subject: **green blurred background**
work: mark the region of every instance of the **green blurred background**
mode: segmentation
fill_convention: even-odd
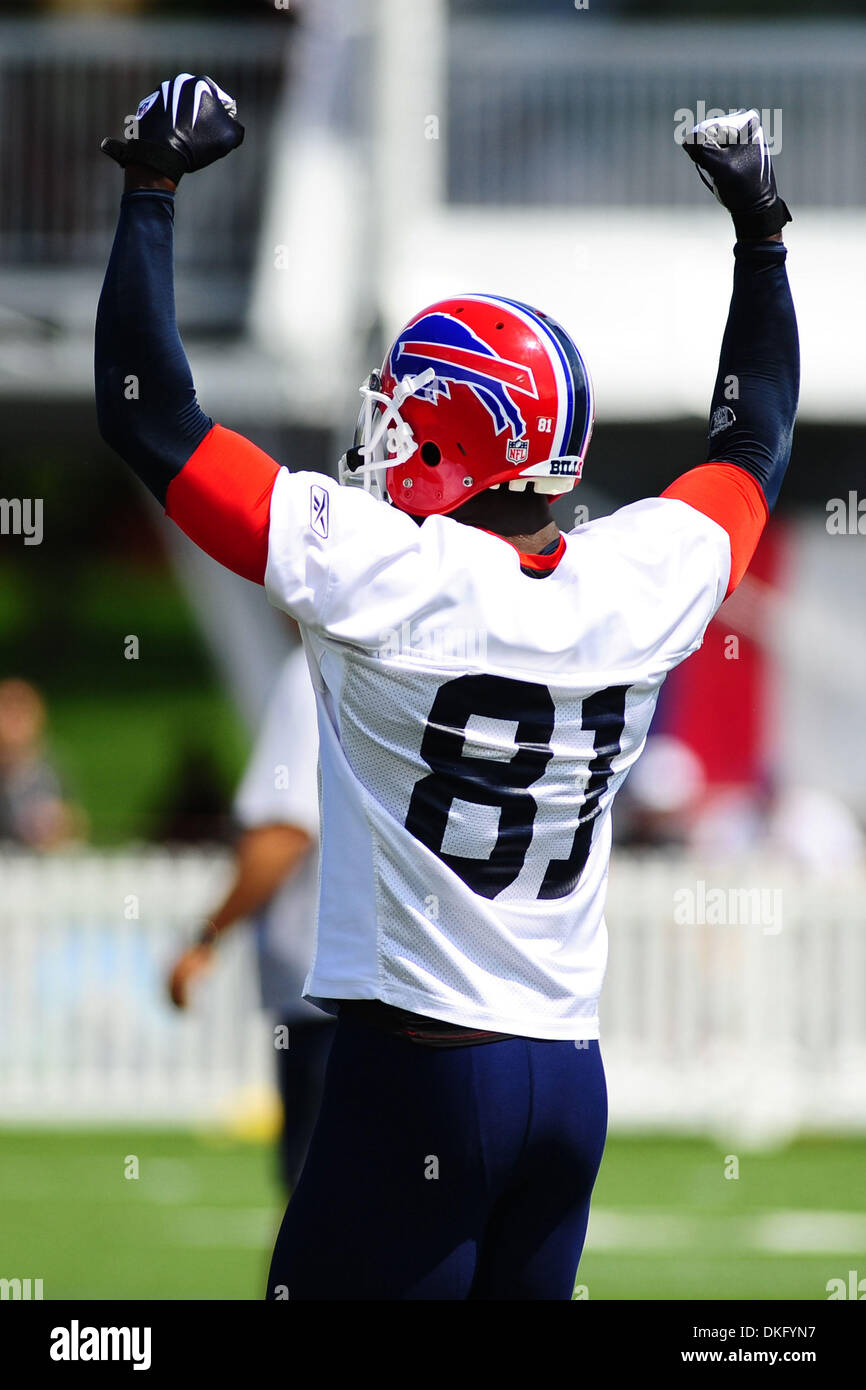
[[[50,710],[49,746],[70,795],[86,809],[92,844],[107,846],[156,839],[178,793],[178,779],[185,761],[196,758],[209,785],[212,804],[226,808],[247,754],[248,738],[235,706],[219,680],[184,592],[172,571],[151,512],[134,477],[105,458],[82,465],[80,451],[51,440],[47,448],[40,442],[3,460],[4,496],[41,496],[51,529],[43,546],[5,545],[0,549],[0,672],[25,675],[46,695]],[[138,660],[123,659],[125,639],[132,634],[140,639]]]

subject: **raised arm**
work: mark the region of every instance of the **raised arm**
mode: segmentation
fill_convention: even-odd
[[[707,461],[676,480],[662,495],[682,500],[713,519],[728,532],[731,548],[730,593],[744,575],[779,492],[790,457],[799,386],[799,345],[796,319],[785,266],[787,251],[781,240],[781,228],[790,218],[787,207],[778,196],[769,154],[756,112],[742,112],[696,127],[687,150],[723,205],[731,211],[738,239],[734,249],[734,284],[710,412]]]
[[[102,147],[125,168],[125,187],[116,234],[97,312],[95,344],[95,386],[99,428],[102,436],[134,470],[173,519],[202,548],[233,571],[261,583],[265,574],[270,497],[279,466],[247,439],[214,423],[200,408],[175,317],[173,251],[174,190],[183,174],[205,166],[237,146],[243,137],[231,99],[209,79],[182,74],[140,104],[137,137],[125,142],[106,140]]]

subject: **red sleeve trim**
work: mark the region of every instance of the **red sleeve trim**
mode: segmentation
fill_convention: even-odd
[[[736,465],[722,462],[714,462],[699,466],[678,478],[662,493],[662,497],[682,500],[720,525],[728,533],[731,552],[731,571],[726,597],[736,588],[746,572],[770,513],[761,487],[751,474]]]
[[[263,584],[267,562],[271,491],[280,466],[247,438],[216,424],[167,488],[166,514],[207,554],[240,576]]]

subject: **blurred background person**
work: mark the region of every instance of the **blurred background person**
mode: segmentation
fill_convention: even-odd
[[[49,850],[84,837],[85,819],[83,812],[65,796],[61,781],[44,741],[47,713],[44,699],[38,690],[26,680],[12,678],[0,682],[0,841],[9,841],[31,849]]]
[[[230,888],[204,928],[197,942],[181,954],[171,973],[168,990],[175,1005],[186,1008],[194,983],[213,966],[216,943],[224,932],[243,920],[254,922],[262,1004],[275,1018],[274,1042],[283,1121],[280,1143],[281,1177],[291,1192],[299,1176],[317,1113],[334,1020],[302,999],[303,983],[314,951],[318,864],[319,817],[317,780],[318,740],[315,705],[304,651],[299,644],[286,659],[235,800],[235,814],[242,831],[235,850],[235,872]]]
[[[866,837],[854,813],[842,798],[820,787],[793,784],[778,789],[769,813],[767,825],[767,842],[769,850],[779,852],[816,873],[831,875],[839,870],[863,863],[866,852]]]
[[[709,787],[704,766],[698,754],[683,740],[670,734],[649,735],[643,752],[625,783],[615,815],[615,843],[622,849],[691,853],[707,859],[758,852],[826,874],[863,861],[866,839],[855,814],[842,798],[822,788],[798,784]]]
[[[651,848],[682,849],[688,844],[692,821],[705,790],[706,778],[701,760],[684,742],[670,735],[661,734],[648,736],[644,750],[626,781],[621,793],[622,807],[617,807],[615,836],[618,846],[637,849]]]

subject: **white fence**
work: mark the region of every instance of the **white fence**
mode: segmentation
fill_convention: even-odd
[[[69,1119],[128,1120],[196,1119],[216,1115],[270,1078],[266,1019],[258,1012],[249,933],[240,931],[221,945],[221,965],[203,984],[190,1011],[182,1016],[167,1002],[165,980],[170,963],[224,891],[229,865],[225,855],[144,851],[138,853],[65,855],[44,859],[9,854],[0,858],[0,1118],[48,1121]]]
[[[762,860],[714,865],[688,860],[620,859],[612,866],[607,912],[610,942],[609,970],[602,999],[602,1033],[614,1121],[698,1129],[760,1142],[808,1128],[866,1128],[866,872],[814,874],[784,863]]]
[[[256,229],[255,209],[261,198],[268,160],[267,135],[283,73],[286,47],[268,27],[208,19],[206,23],[105,18],[93,22],[53,19],[0,21],[0,118],[2,122],[4,171],[9,187],[0,212],[0,243],[4,264],[50,267],[80,265],[102,269],[115,224],[119,188],[98,148],[104,134],[122,135],[125,115],[164,78],[178,71],[214,72],[236,99],[252,134],[242,159],[216,169],[179,219],[177,254],[180,263],[212,274],[221,269],[243,270],[252,254]]]
[[[602,1027],[614,1126],[654,1125],[714,1132],[729,1139],[765,1141],[802,1128],[866,1126],[866,873],[815,877],[764,861],[711,866],[686,860],[620,857],[614,861],[609,898],[610,968],[603,998]],[[240,929],[222,945],[219,967],[203,985],[192,1011],[180,1016],[166,1003],[164,981],[170,959],[226,885],[226,855],[144,850],[114,855],[89,853],[44,859],[15,854],[0,857],[0,1121],[184,1121],[227,1117],[270,1081],[269,1020],[258,1010],[250,934]]]

